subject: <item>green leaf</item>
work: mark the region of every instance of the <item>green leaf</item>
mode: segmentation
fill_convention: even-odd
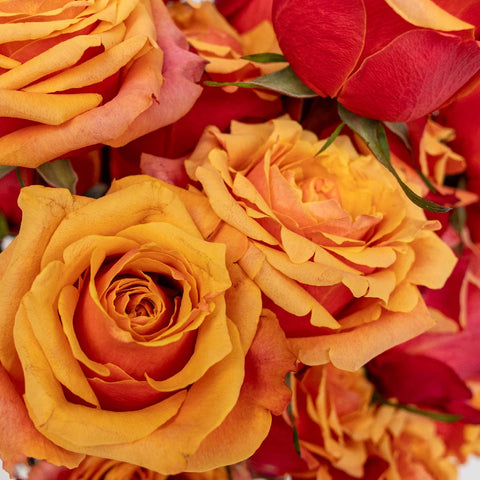
[[[433,420],[442,422],[447,423],[453,423],[459,421],[462,417],[462,415],[444,413],[435,411],[421,409],[417,407],[410,405],[406,405],[393,402],[389,401],[382,397],[379,393],[375,391],[372,397],[371,403],[375,403],[387,405],[396,408],[400,409],[416,414],[430,418]]]
[[[287,407],[287,413],[291,422],[293,431],[293,439],[294,447],[299,456],[301,456],[301,452],[299,438],[298,431],[296,427],[294,415],[293,414],[292,403],[290,402]],[[291,377],[292,373],[288,373],[286,376],[286,383],[289,388],[291,388]]]
[[[58,159],[51,162],[48,162],[38,167],[37,170],[39,173],[48,184],[55,187],[66,188],[73,194],[75,193],[75,189],[78,178],[72,167],[69,159]]]
[[[316,156],[317,156],[327,149],[335,140],[338,136],[343,128],[345,124],[343,121],[335,130],[331,135],[326,142],[321,148],[315,155]]]
[[[406,123],[400,122],[383,122],[385,126],[399,138],[410,152],[412,151],[412,147],[409,132]]]
[[[16,173],[17,179],[19,183],[21,188],[24,188],[25,186],[25,184],[21,175],[20,167],[16,167]]]
[[[319,96],[315,92],[305,85],[300,80],[293,71],[289,65],[287,67],[271,74],[265,75],[246,82],[223,82],[205,81],[204,84],[208,86],[227,86],[231,85],[243,88],[258,88],[270,90],[288,96],[298,98],[307,98]]]
[[[252,61],[259,63],[267,63],[286,62],[286,60],[284,56],[280,54],[272,53],[261,53],[257,54],[247,55],[240,58]]]
[[[361,137],[373,154],[380,162],[384,166],[393,174],[400,186],[411,201],[423,209],[435,212],[447,212],[452,208],[442,206],[421,197],[414,192],[403,182],[391,163],[390,158],[389,146],[385,130],[380,121],[363,117],[353,113],[348,110],[340,104],[338,104],[338,112],[340,117],[345,123],[348,126]]]
[[[14,170],[15,170],[16,166],[0,165],[0,179],[4,177]]]
[[[0,240],[10,233],[7,220],[2,210],[0,208]]]

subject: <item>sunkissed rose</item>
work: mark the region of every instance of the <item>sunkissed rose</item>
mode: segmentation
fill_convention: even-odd
[[[371,404],[373,387],[365,377],[363,371],[345,372],[329,366],[312,367],[291,381],[293,393],[292,413],[299,439],[300,455],[295,451],[292,440],[292,420],[286,413],[281,417],[276,417],[270,434],[251,460],[252,468],[261,476],[279,477],[288,473],[295,479],[315,478],[319,479],[412,480],[456,480],[455,468],[441,436],[436,433],[436,425],[433,420],[385,405]],[[277,450],[276,445],[281,445],[282,450]]]
[[[266,306],[274,310],[298,358],[308,365],[332,362],[339,368],[355,370],[372,357],[393,346],[417,335],[433,324],[416,285],[440,288],[455,265],[455,256],[433,231],[439,227],[438,222],[426,220],[423,211],[408,200],[388,171],[372,156],[359,155],[347,137],[340,136],[324,153],[316,155],[325,141],[318,141],[313,133],[303,130],[297,122],[284,118],[261,124],[250,125],[232,122],[230,134],[223,134],[214,128],[207,129],[193,154],[186,163],[187,172],[201,184],[214,210],[224,223],[216,234],[217,241],[230,238],[233,230],[246,237],[242,249],[231,246],[230,255],[263,291]]]
[[[75,150],[98,144],[120,146],[148,132],[173,122],[186,113],[201,92],[201,88],[196,84],[203,69],[204,61],[194,54],[187,51],[186,40],[172,22],[163,1],[153,0],[70,2],[53,0],[46,2],[3,2],[0,6],[0,164],[34,167]]]
[[[216,220],[202,195],[195,195],[190,205],[199,229],[187,210],[188,198],[184,201],[161,181],[148,177],[130,177],[113,184],[107,195],[97,200],[72,196],[65,190],[34,186],[23,189],[20,197],[23,219],[18,237],[0,256],[0,308],[2,312],[0,350],[1,429],[0,456],[10,470],[21,454],[73,468],[88,454],[136,464],[164,474],[206,470],[241,461],[253,453],[269,430],[272,412],[281,413],[290,396],[283,377],[293,366],[293,355],[288,351],[284,336],[273,315],[262,314],[260,292],[238,267],[226,263],[225,246],[205,241],[199,227],[206,236]]]
[[[367,117],[396,122],[412,120],[432,112],[461,93],[472,82],[476,82],[480,69],[480,48],[475,39],[475,25],[466,22],[463,18],[478,20],[473,11],[462,11],[461,2],[440,2],[453,5],[452,14],[441,8],[436,0],[421,0],[414,2],[394,0],[349,0],[339,3],[326,0],[274,0],[272,18],[281,49],[300,79],[321,96],[337,97],[339,102],[351,111]]]

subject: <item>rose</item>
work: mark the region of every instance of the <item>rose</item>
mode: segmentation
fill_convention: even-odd
[[[317,155],[325,140],[319,141],[313,133],[303,130],[297,122],[282,117],[267,123],[250,125],[232,122],[230,134],[223,134],[214,128],[207,129],[197,147],[185,165],[191,178],[200,182],[213,208],[224,224],[216,234],[219,242],[235,233],[246,237],[242,249],[231,248],[233,258],[261,289],[265,297],[264,305],[274,310],[298,359],[309,365],[333,362],[337,367],[354,370],[379,353],[430,328],[433,322],[420,296],[417,284],[440,289],[453,268],[455,256],[433,231],[439,226],[438,222],[426,220],[423,211],[408,200],[389,172],[371,155],[359,155],[347,137],[341,136],[324,152]]]
[[[394,397],[404,404],[414,404],[424,409],[435,410],[461,416],[463,422],[480,424],[480,411],[474,395],[480,388],[480,365],[471,359],[476,357],[478,336],[480,332],[480,318],[478,314],[480,306],[480,251],[478,245],[465,245],[460,258],[452,274],[442,289],[433,291],[426,289],[423,294],[425,300],[438,318],[435,328],[403,344],[397,346],[375,358],[367,366],[371,378],[379,392],[387,398]]]
[[[232,86],[218,87],[203,85],[202,93],[188,113],[179,120],[168,126],[141,137],[122,148],[113,152],[111,163],[116,178],[140,172],[139,161],[142,153],[169,158],[183,157],[192,151],[205,128],[210,125],[215,125],[222,130],[226,130],[232,120],[261,121],[279,116],[283,111],[283,105],[279,95],[256,89],[245,89]],[[177,26],[185,35],[192,48],[207,62],[203,80],[222,82],[242,82],[274,72],[285,66],[285,62],[259,63],[241,57],[264,52],[280,53],[271,22],[264,22],[241,35],[230,25],[211,2],[203,2],[195,7],[178,2],[172,2],[169,6],[170,15]],[[143,169],[142,173],[151,173]]]
[[[291,417],[285,412],[282,417],[276,417],[268,437],[251,459],[251,466],[258,476],[279,477],[289,473],[294,479],[306,478],[359,479],[425,479],[454,478],[455,468],[452,460],[448,455],[442,438],[436,432],[436,425],[433,420],[386,405],[372,404],[373,385],[366,378],[363,371],[345,372],[329,366],[307,368],[305,372],[292,378],[293,403]],[[293,424],[297,431],[300,454],[296,452],[292,442]]]
[[[350,0],[342,2],[341,7],[327,0],[273,0],[273,23],[281,49],[300,79],[321,96],[337,97],[339,102],[351,111],[367,117],[396,122],[416,119],[435,110],[459,94],[470,81],[476,81],[480,68],[480,49],[474,37],[475,27],[440,8],[434,0],[422,0],[416,3],[393,0]]]
[[[20,197],[23,219],[19,235],[0,256],[0,308],[2,312],[0,350],[0,389],[3,395],[0,407],[0,456],[10,470],[21,453],[73,468],[88,454],[134,463],[166,474],[210,469],[242,460],[252,454],[269,431],[271,412],[280,413],[288,402],[289,391],[284,382],[285,372],[294,368],[292,356],[276,320],[267,312],[261,315],[260,292],[235,264],[226,263],[225,245],[204,240],[199,227],[206,237],[217,220],[202,195],[178,190],[178,194],[161,181],[148,177],[130,177],[115,183],[103,198],[72,197],[67,190],[33,186],[23,189]]]
[[[424,178],[429,179],[435,190],[426,191],[423,195],[436,203],[454,208],[448,213],[443,212],[439,213],[426,211],[427,218],[438,220],[442,225],[441,231],[436,232],[442,237],[450,228],[450,221],[454,212],[458,212],[457,208],[475,203],[478,199],[477,195],[463,189],[454,187],[448,184],[449,177],[464,174],[466,166],[465,159],[449,146],[455,137],[455,131],[440,124],[431,117],[423,117],[406,124],[409,142],[405,143],[391,131],[387,133],[389,148],[395,168],[409,169],[409,174],[412,178],[417,177],[420,184],[425,184],[424,180],[418,178],[418,170],[422,173]]]
[[[55,9],[46,2],[16,12],[16,7],[0,7],[4,19],[0,25],[0,41],[2,57],[0,84],[1,103],[0,112],[0,164],[34,167],[75,150],[101,143],[119,147],[148,132],[173,122],[186,113],[201,92],[201,88],[194,83],[200,77],[204,62],[197,55],[187,52],[185,38],[174,25],[163,2],[159,0],[135,0],[124,3],[114,0],[103,2],[97,0],[90,2],[55,2]]]
[[[167,480],[168,476],[146,469],[142,467],[113,460],[94,457],[86,457],[77,468],[70,470],[61,467],[57,467],[43,461],[36,463],[30,471],[28,477],[31,480],[72,480],[80,478],[87,480],[100,479],[117,480],[132,480],[136,479],[149,480]],[[229,477],[226,468],[220,468],[214,470],[202,473],[185,473],[178,476],[171,476],[169,480],[228,480]],[[237,475],[235,475],[236,469],[234,467],[232,471],[235,480],[239,480]]]

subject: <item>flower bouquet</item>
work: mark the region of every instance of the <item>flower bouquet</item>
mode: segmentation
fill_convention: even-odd
[[[480,363],[477,344],[480,333],[480,135],[480,0],[218,0],[214,2],[143,0],[0,1],[0,238],[0,459],[11,476],[35,480],[106,479],[250,480],[254,478],[337,480],[454,480],[459,465],[480,452]]]

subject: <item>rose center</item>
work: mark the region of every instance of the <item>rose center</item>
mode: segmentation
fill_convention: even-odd
[[[114,278],[107,292],[107,302],[116,314],[117,321],[122,327],[133,330],[139,334],[152,333],[168,326],[169,321],[174,317],[181,299],[181,289],[172,283],[172,280],[154,273],[145,273],[139,276],[120,275]]]

